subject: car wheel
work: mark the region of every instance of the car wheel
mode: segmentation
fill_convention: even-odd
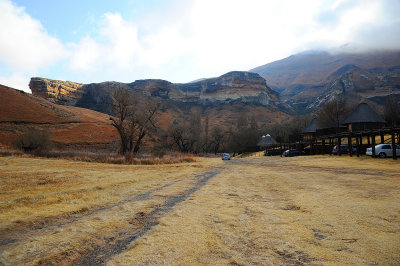
[[[379,157],[382,158],[386,158],[386,154],[384,152],[380,152],[382,153],[379,153]]]

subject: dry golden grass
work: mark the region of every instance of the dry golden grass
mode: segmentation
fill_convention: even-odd
[[[400,181],[398,177],[399,163],[388,160],[361,159],[344,157],[314,156],[313,157],[283,158],[276,157],[243,159],[227,163],[229,167],[167,216],[143,238],[131,244],[130,249],[109,261],[109,265],[164,264],[197,265],[195,264],[237,264],[241,265],[264,264],[332,264],[339,265],[362,264],[377,264],[396,265],[400,263]]]
[[[6,246],[0,246],[0,257],[4,262],[33,263],[64,259],[75,253],[86,252],[93,243],[102,242],[97,239],[112,237],[116,230],[122,230],[128,226],[133,215],[140,211],[146,213],[164,200],[160,197],[152,197],[146,200],[127,202],[119,205],[120,202],[172,182],[182,181],[182,188],[177,184],[170,186],[176,189],[185,189],[187,180],[191,178],[193,174],[204,167],[201,163],[146,166],[133,166],[78,162],[62,160],[18,157],[0,157],[0,244],[16,238],[16,243]],[[96,210],[106,207],[101,211]]]
[[[314,156],[289,158],[258,156],[222,162],[219,158],[201,158],[192,163],[164,165],[116,165],[45,159],[16,157],[0,157],[0,261],[6,265],[25,264],[72,264],[93,253],[111,252],[104,258],[108,265],[165,264],[192,265],[201,264],[237,264],[241,265],[264,264],[331,264],[335,265],[366,264],[398,265],[400,261],[400,195],[399,162],[389,159],[383,160],[360,157]],[[219,173],[192,194],[187,194],[197,183],[204,173],[218,168]],[[129,242],[125,250],[118,247],[117,242],[137,232],[144,232],[142,237]],[[159,208],[175,197],[189,195],[170,208],[153,214]]]

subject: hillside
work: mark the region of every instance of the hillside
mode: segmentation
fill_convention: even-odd
[[[182,84],[176,84],[163,80],[154,79],[146,80],[138,80],[131,83],[109,82],[82,84],[35,77],[31,79],[30,86],[33,94],[55,103],[76,106],[111,114],[110,104],[110,93],[119,88],[129,89],[140,100],[152,99],[158,101],[161,107],[158,117],[160,127],[165,130],[175,121],[187,121],[191,114],[198,111],[203,119],[208,116],[210,125],[224,125],[228,126],[236,123],[236,119],[242,115],[249,117],[255,116],[260,125],[287,119],[290,116],[281,111],[283,109],[280,105],[278,93],[271,89],[263,78],[254,73],[234,71],[216,78],[206,79],[194,82]]]
[[[0,86],[0,144],[6,145],[10,145],[15,138],[26,130],[32,128],[46,129],[50,131],[54,144],[59,148],[73,148],[108,149],[115,140],[118,140],[118,135],[114,128],[109,124],[109,116],[98,112],[82,108],[58,105],[38,97],[1,85]]]
[[[118,146],[114,143],[120,138],[109,122],[109,115],[84,108],[83,106],[104,111],[111,111],[104,99],[108,97],[110,92],[109,88],[116,88],[125,84],[112,82],[106,82],[98,84],[89,84],[82,100],[77,102],[83,107],[69,106],[70,100],[61,100],[65,105],[55,104],[46,99],[19,91],[5,86],[0,85],[0,144],[10,145],[18,135],[31,128],[47,129],[51,132],[53,141],[57,148],[66,149],[87,149],[91,150],[102,149],[112,150]],[[174,123],[183,123],[189,120],[192,113],[200,114],[202,126],[208,116],[210,127],[235,125],[239,116],[255,117],[260,126],[280,121],[287,120],[290,116],[273,107],[260,104],[250,104],[239,101],[232,101],[221,104],[204,104],[196,102],[184,102],[158,97],[160,104],[160,109],[157,115],[158,124],[160,131],[166,130]],[[139,101],[149,97],[138,91],[133,91]],[[65,84],[58,83],[64,87]]]
[[[261,75],[273,89],[280,92],[281,100],[300,111],[304,111],[304,109],[313,110],[325,101],[321,99],[329,99],[328,95],[344,94],[353,97],[365,98],[382,102],[378,97],[384,97],[389,93],[400,93],[400,51],[384,51],[367,53],[351,54],[347,53],[335,54],[318,51],[309,51],[290,56],[284,59],[267,64],[250,70]]]
[[[163,80],[156,79],[138,80],[131,83],[111,82],[107,82],[87,84],[83,84],[67,81],[62,81],[36,77],[32,78],[29,85],[33,95],[41,97],[58,104],[84,106],[88,104],[100,105],[107,100],[109,93],[118,88],[125,88],[149,97],[153,97],[172,101],[205,105],[212,105],[224,103],[238,102],[260,104],[265,106],[276,107],[279,103],[279,95],[267,85],[266,81],[257,74],[248,72],[233,71],[216,78],[204,79],[195,82],[176,84]],[[93,105],[88,108],[95,108]]]

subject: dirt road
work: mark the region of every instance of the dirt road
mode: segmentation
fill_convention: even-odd
[[[0,156],[0,264],[7,265],[64,264],[90,265],[177,264],[236,264],[241,265],[264,264],[383,264],[400,265],[400,164],[391,160],[379,160],[323,156],[290,158],[271,157],[237,159],[229,161],[222,161],[218,159],[201,159],[194,163],[154,166],[128,166]]]

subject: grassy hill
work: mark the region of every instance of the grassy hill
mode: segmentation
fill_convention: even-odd
[[[69,147],[77,148],[107,148],[114,141],[118,139],[117,131],[110,124],[108,115],[82,108],[58,105],[51,103],[44,99],[30,95],[24,92],[0,85],[0,144],[9,146],[18,135],[29,129],[35,128],[48,130],[52,136],[52,140],[57,148],[63,148]]]

